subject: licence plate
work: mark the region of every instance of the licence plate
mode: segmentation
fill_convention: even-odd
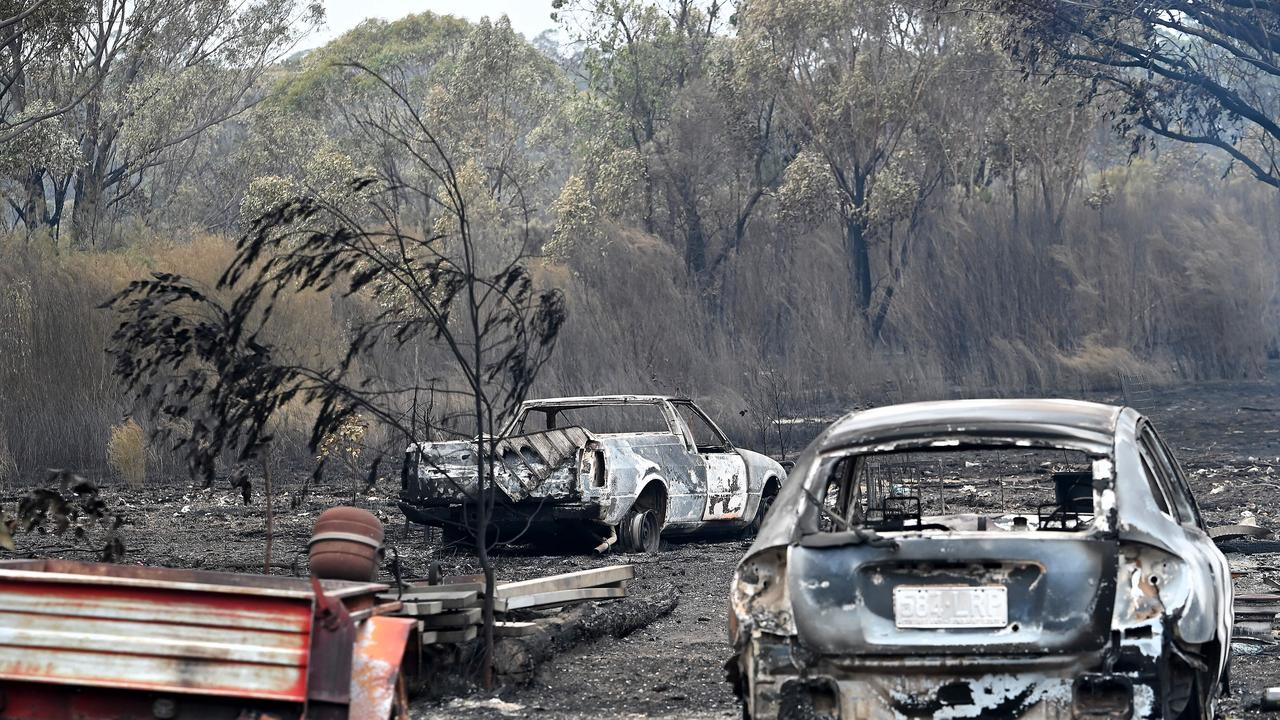
[[[893,589],[894,620],[897,628],[989,628],[1003,627],[1008,624],[1007,601],[1007,589],[1002,586],[900,586]]]

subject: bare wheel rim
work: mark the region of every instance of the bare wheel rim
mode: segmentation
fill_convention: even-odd
[[[648,553],[657,552],[659,544],[660,530],[656,511],[650,509],[646,509],[637,513],[632,517],[629,528],[634,551]]]

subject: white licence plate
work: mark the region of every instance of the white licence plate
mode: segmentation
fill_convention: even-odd
[[[1002,586],[898,586],[893,591],[894,620],[897,628],[988,628],[1003,627],[1008,624],[1007,601],[1007,589]]]

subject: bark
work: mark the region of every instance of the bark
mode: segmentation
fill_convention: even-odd
[[[495,673],[506,682],[523,683],[532,679],[539,665],[559,652],[563,652],[577,644],[608,636],[620,638],[648,625],[673,611],[679,603],[679,597],[674,585],[668,583],[660,587],[653,594],[626,598],[601,604],[587,603],[568,609],[540,626],[538,633],[526,637],[502,639],[496,644],[493,657]]]
[[[706,238],[697,204],[697,195],[686,176],[676,181],[681,202],[683,219],[685,226],[685,262],[692,275],[699,280],[706,270]]]
[[[872,287],[869,244],[864,223],[856,217],[848,217],[846,221],[846,240],[853,276],[853,287],[858,309],[864,316],[871,308]]]

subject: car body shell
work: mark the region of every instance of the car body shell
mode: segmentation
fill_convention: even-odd
[[[966,716],[1069,717],[1096,712],[1139,717],[1160,717],[1165,699],[1176,694],[1166,668],[1174,655],[1196,668],[1196,699],[1210,710],[1225,674],[1231,633],[1232,591],[1228,564],[1205,532],[1182,473],[1148,421],[1133,409],[1064,400],[977,400],[906,404],[850,414],[831,425],[802,453],[736,574],[731,595],[731,636],[737,653],[730,663],[749,716],[773,717],[791,702],[819,702],[838,708],[838,717]],[[841,458],[907,451],[1001,447],[1075,450],[1091,458],[1094,519],[1087,531],[937,532],[822,531],[812,498],[826,491],[824,471]],[[896,628],[889,589],[904,584],[1005,585],[1010,598],[1006,628],[978,630]]]
[[[715,424],[688,399],[649,395],[614,395],[554,398],[526,401],[496,442],[495,482],[502,492],[496,519],[499,524],[523,525],[572,521],[602,529],[618,525],[644,493],[658,493],[662,498],[663,532],[670,534],[689,533],[716,526],[745,525],[755,517],[763,493],[780,485],[786,474],[780,464],[764,455],[735,447]],[[401,505],[410,519],[435,525],[467,521],[466,507],[477,495],[476,441],[418,443],[409,448],[402,482]],[[517,431],[527,413],[615,405],[644,405],[656,407],[667,425],[661,431],[601,433],[574,426],[523,434]],[[719,438],[720,448],[699,448],[681,410],[702,418]]]

